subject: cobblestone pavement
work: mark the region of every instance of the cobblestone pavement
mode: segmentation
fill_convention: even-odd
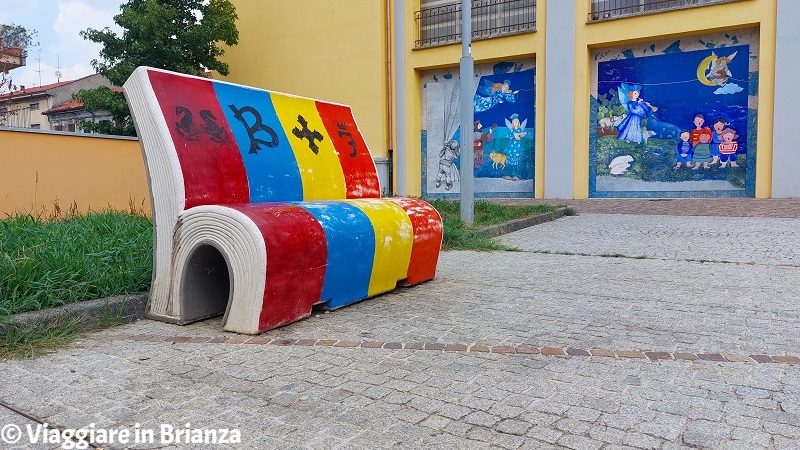
[[[388,448],[673,449],[677,448],[800,449],[800,325],[797,295],[800,290],[798,220],[764,218],[682,217],[581,214],[506,235],[500,240],[523,249],[519,252],[445,252],[436,280],[328,313],[316,311],[311,318],[255,337],[222,332],[219,319],[181,327],[146,320],[93,334],[71,347],[41,358],[0,362],[0,403],[58,428],[87,426],[158,430],[162,422],[180,428],[239,428],[243,444],[205,447],[189,444],[139,445],[132,448],[363,449]],[[0,408],[0,422],[28,420]]]
[[[531,199],[500,199],[492,201],[500,203],[517,205],[536,204],[569,205],[583,214],[595,213],[620,214],[691,216],[765,217],[800,218],[800,198],[782,199],[733,198],[693,199],[594,199],[561,199],[553,200]]]

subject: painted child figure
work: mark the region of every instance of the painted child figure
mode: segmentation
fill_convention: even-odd
[[[720,159],[719,146],[723,141],[721,136],[721,132],[725,129],[725,119],[721,118],[717,118],[712,125],[713,129],[711,145],[711,152],[712,160],[710,164],[713,165],[718,163]]]
[[[704,130],[708,130],[710,133],[710,128],[703,126],[705,122],[704,116],[701,114],[697,114],[693,120],[695,127],[690,133],[692,146],[696,146],[700,141],[699,137],[701,132]]]
[[[699,131],[698,135],[699,143],[694,146],[693,153],[691,161],[695,163],[695,165],[692,170],[698,170],[702,162],[704,168],[709,168],[709,162],[712,161],[711,151],[711,147],[710,143],[712,139],[712,132],[707,128]]]
[[[725,168],[730,160],[731,167],[739,167],[736,161],[736,156],[738,149],[738,143],[734,140],[739,138],[734,129],[726,128],[719,133],[722,141],[718,146],[718,150],[720,154],[721,167]]]
[[[676,164],[674,169],[678,169],[682,163],[685,163],[686,167],[691,167],[692,163],[693,150],[693,146],[690,140],[691,136],[689,130],[681,132],[676,151]]]

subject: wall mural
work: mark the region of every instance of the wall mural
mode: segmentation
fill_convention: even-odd
[[[425,197],[457,197],[460,191],[460,168],[463,160],[474,165],[476,197],[532,197],[534,192],[535,63],[533,59],[475,66],[474,92],[473,97],[474,115],[472,152],[460,149],[460,80],[458,67],[425,72],[422,77],[422,192]]]
[[[754,196],[755,152],[755,135],[758,77],[758,29],[740,31],[596,50],[594,56],[591,107],[589,193],[591,197],[722,197]]]

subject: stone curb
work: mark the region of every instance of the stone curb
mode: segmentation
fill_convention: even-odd
[[[105,316],[112,316],[121,323],[129,323],[143,318],[149,294],[124,295],[80,302],[41,310],[22,313],[11,316],[4,323],[0,323],[0,337],[5,337],[7,328],[11,324],[26,326],[36,324],[45,326],[65,320],[72,319],[81,320],[81,326],[103,325]]]
[[[168,342],[174,344],[217,344],[240,345],[244,344],[259,345],[317,347],[327,347],[397,350],[431,351],[467,353],[494,353],[512,355],[538,355],[556,357],[600,357],[620,359],[634,359],[656,363],[663,361],[688,361],[734,363],[770,363],[792,365],[800,365],[800,357],[790,355],[691,353],[652,351],[598,349],[584,349],[569,347],[538,347],[523,345],[471,345],[446,343],[413,342],[352,341],[329,339],[293,339],[238,335],[210,337],[143,334],[119,334],[100,338],[104,340],[125,341]]]
[[[477,233],[491,238],[523,229],[529,227],[555,220],[566,215],[567,207],[561,207],[552,212],[520,218],[498,224],[480,228]]]

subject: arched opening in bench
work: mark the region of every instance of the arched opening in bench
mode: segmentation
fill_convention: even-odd
[[[229,265],[222,253],[215,246],[208,244],[200,244],[192,251],[186,260],[181,279],[180,294],[182,301],[181,309],[183,322],[188,323],[225,314],[231,295],[231,285]]]

